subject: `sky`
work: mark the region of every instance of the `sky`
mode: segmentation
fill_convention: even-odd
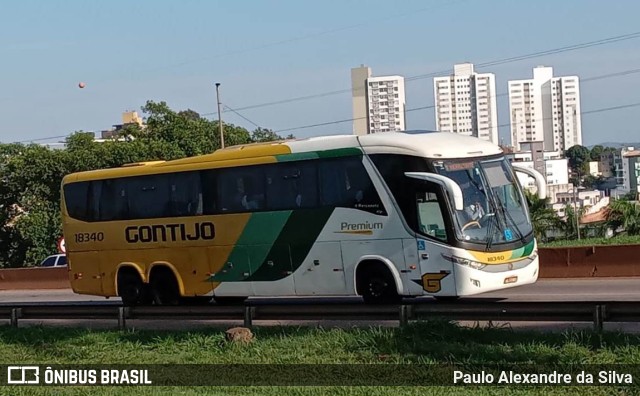
[[[165,102],[176,111],[190,109],[217,120],[215,82],[219,82],[224,121],[252,130],[259,126],[299,137],[352,133],[351,121],[312,127],[307,126],[352,119],[350,69],[364,64],[371,67],[374,76],[397,74],[408,78],[436,73],[450,75],[455,63],[470,62],[477,64],[640,32],[640,2],[636,0],[402,0],[326,0],[322,1],[276,0],[265,1],[167,0],[16,0],[2,2],[0,9],[0,142],[54,142],[75,131],[100,131],[120,123],[122,111],[139,110],[148,100]],[[495,73],[497,94],[506,93],[508,80],[532,78],[532,68],[539,65],[553,66],[555,76],[576,75],[583,79],[610,76],[581,83],[583,144],[640,141],[636,115],[640,110],[640,62],[640,37],[612,43],[486,67],[476,67],[476,71]],[[432,76],[406,80],[406,110],[434,105]],[[407,111],[407,129],[435,129],[434,108]],[[498,97],[499,138],[509,144],[509,113],[507,96]],[[628,105],[636,106],[613,110],[606,109]],[[627,71],[629,75],[608,76]]]

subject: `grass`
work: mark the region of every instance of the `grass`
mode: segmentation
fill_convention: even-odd
[[[446,322],[418,322],[404,328],[333,329],[311,328],[259,328],[254,330],[257,339],[249,345],[226,343],[221,329],[178,332],[152,331],[130,331],[126,332],[34,327],[16,329],[0,326],[0,364],[160,364],[235,363],[257,364],[434,363],[444,364],[505,363],[523,363],[543,365],[565,364],[640,364],[640,336],[614,333],[599,335],[589,332],[543,333],[513,331],[507,328],[465,328]],[[566,395],[578,392],[583,395],[629,394],[630,388],[596,387],[455,387],[415,387],[101,387],[24,387],[0,388],[0,395],[77,395],[154,394],[199,395],[203,394],[296,395],[334,394],[341,395],[419,395],[462,394],[497,395],[507,394],[522,395]]]
[[[577,240],[558,240],[547,243],[541,243],[539,247],[562,247],[585,246],[612,245],[629,245],[640,244],[640,236],[634,236],[621,235],[610,238],[589,238]]]

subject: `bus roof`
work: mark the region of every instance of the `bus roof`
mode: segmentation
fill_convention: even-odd
[[[166,172],[166,167],[170,167],[174,170],[193,170],[205,168],[215,162],[217,167],[224,167],[265,163],[293,160],[347,155],[363,151],[368,154],[377,154],[381,153],[410,155],[436,159],[457,158],[465,158],[501,154],[502,150],[493,143],[476,138],[453,133],[437,132],[408,131],[407,133],[399,132],[385,132],[360,136],[354,135],[332,135],[293,140],[238,145],[217,150],[213,153],[169,161],[151,161],[128,164],[120,168],[97,170],[68,175],[64,178],[64,182],[117,177]]]

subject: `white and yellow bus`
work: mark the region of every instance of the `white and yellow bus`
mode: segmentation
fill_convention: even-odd
[[[176,304],[194,297],[211,296],[219,301],[258,296],[301,296],[360,295],[369,303],[394,303],[404,296],[456,297],[481,293],[535,282],[538,275],[537,249],[525,199],[511,165],[498,146],[475,138],[448,133],[389,132],[362,136],[333,136],[230,147],[211,154],[171,161],[157,161],[67,175],[62,182],[62,212],[71,286],[76,293],[106,296],[120,296],[125,304]],[[544,180],[538,172],[522,169],[537,180],[539,195],[544,196]]]

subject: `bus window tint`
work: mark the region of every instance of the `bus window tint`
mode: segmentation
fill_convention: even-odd
[[[253,166],[231,169],[226,169],[219,174],[218,179],[218,198],[222,212],[238,212],[263,210],[265,203],[265,188],[264,167],[260,166]]]
[[[119,220],[128,218],[128,211],[127,194],[124,179],[104,179],[101,184],[101,189],[99,197],[99,207],[98,212],[100,221],[108,221]]]
[[[167,178],[170,178],[170,190],[171,212],[171,216],[184,216],[201,215],[203,211],[203,205],[200,175],[196,172],[183,172],[181,173],[166,175]]]
[[[269,210],[282,210],[300,208],[312,208],[317,206],[318,197],[317,188],[317,172],[316,165],[312,162],[293,162],[266,167],[266,188],[268,207]]]
[[[79,182],[65,185],[64,188],[64,194],[67,211],[71,217],[79,220],[88,221],[91,219],[88,208],[89,190],[90,182]]]
[[[379,214],[386,214],[384,207],[366,170],[363,165],[361,157],[349,157],[345,158],[322,161],[320,166],[321,190],[321,206],[337,206],[360,209]]]
[[[200,173],[201,184],[202,214],[208,215],[217,213],[216,186],[216,171],[212,170],[206,170],[201,172]]]
[[[421,233],[439,239],[443,241],[447,241],[447,233],[443,215],[437,194],[433,192],[419,191],[416,194],[416,201],[418,209],[417,213],[419,221]]]
[[[129,218],[136,218],[141,219],[159,217],[169,217],[171,214],[171,206],[169,201],[170,193],[169,179],[168,175],[151,175],[148,176],[128,178],[126,185],[128,194]]]

